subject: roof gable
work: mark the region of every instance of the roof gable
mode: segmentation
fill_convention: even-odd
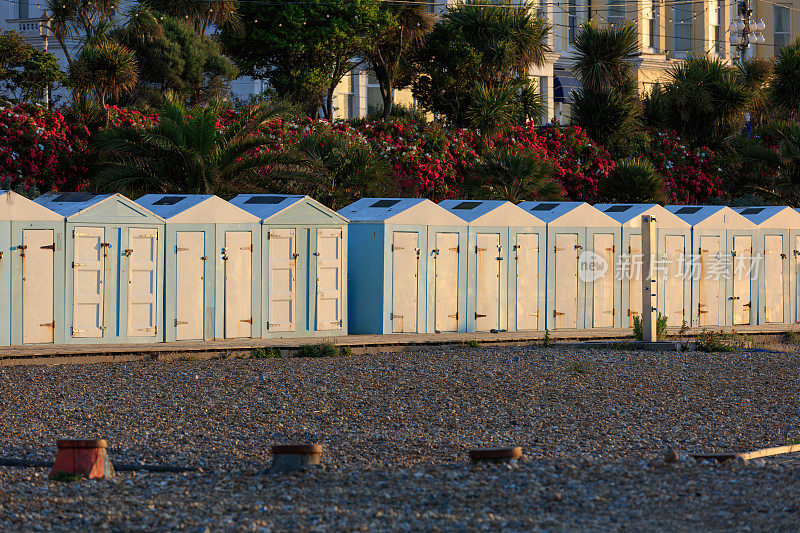
[[[668,205],[666,209],[688,223],[694,228],[701,229],[755,229],[755,224],[729,207],[716,205],[710,206],[688,205]]]
[[[751,206],[747,207],[736,207],[732,209],[752,222],[761,228],[792,229],[800,229],[800,212],[790,207],[784,206]]]
[[[349,220],[309,196],[301,195],[252,194],[240,194],[233,198],[229,203],[253,215],[264,224],[276,224],[280,223],[293,224],[346,224]]]
[[[619,226],[619,222],[585,202],[536,202],[521,202],[519,207],[541,219],[549,226],[564,227],[610,227]]]
[[[340,210],[339,213],[354,223],[382,223],[387,224],[461,226],[465,225],[465,220],[427,199],[415,198],[363,198]]]
[[[594,207],[616,220],[624,227],[637,228],[641,228],[641,219],[643,215],[650,215],[656,218],[656,226],[662,228],[676,228],[687,229],[690,227],[688,223],[672,213],[659,204],[595,204]]]
[[[138,199],[136,203],[142,206],[171,223],[257,223],[261,220],[252,214],[214,195],[177,195],[149,194]]]
[[[64,221],[64,217],[53,211],[15,192],[6,190],[0,190],[0,220],[5,221]]]
[[[120,194],[66,193],[48,193],[36,199],[36,203],[44,206],[64,216],[68,221],[106,223],[112,222],[125,223],[156,223],[163,222],[162,218]]]
[[[468,222],[468,226],[514,226],[518,227],[537,226],[544,226],[544,222],[532,214],[507,201],[497,200],[443,200],[439,205]]]

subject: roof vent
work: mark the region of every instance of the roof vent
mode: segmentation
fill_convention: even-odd
[[[288,196],[252,196],[243,203],[246,204],[250,204],[271,205],[278,204],[284,201]]]
[[[560,204],[556,203],[541,203],[531,208],[531,211],[550,211],[556,208]]]
[[[695,206],[693,207],[683,207],[676,211],[676,214],[694,214],[701,210],[703,208],[699,206]]]
[[[383,199],[385,200],[380,200],[376,202],[369,206],[369,207],[374,208],[388,208],[393,206],[399,203],[399,200],[389,200]]]
[[[91,193],[65,193],[57,196],[53,199],[53,202],[60,203],[75,203],[86,202],[99,195]]]
[[[605,210],[606,213],[620,212],[624,212],[632,208],[634,206],[630,205],[615,205],[610,207]]]
[[[154,205],[160,205],[171,206],[176,204],[187,197],[183,196],[165,196],[152,204]]]

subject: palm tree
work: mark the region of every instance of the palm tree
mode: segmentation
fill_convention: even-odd
[[[637,31],[633,22],[629,21],[615,28],[599,28],[591,22],[583,25],[577,35],[575,43],[576,60],[572,70],[579,77],[582,87],[572,93],[571,121],[585,128],[592,138],[602,144],[608,144],[630,132],[637,124],[640,112],[636,82],[633,78],[630,60],[638,51]]]
[[[750,100],[748,108],[751,123],[755,127],[759,127],[766,116],[770,114],[770,105],[768,89],[770,81],[772,78],[774,63],[768,60],[755,57],[736,62],[736,74],[743,85],[750,94]]]
[[[666,202],[665,181],[655,170],[651,162],[642,158],[624,158],[618,162],[602,185],[605,198],[610,202],[625,203],[655,203],[662,204]]]
[[[73,48],[68,41],[78,39],[85,43],[90,42],[102,37],[107,30],[111,28],[115,5],[119,5],[117,0],[46,0],[46,10],[50,16],[48,23],[49,29],[60,45],[70,67],[74,60],[72,53]]]
[[[774,75],[769,91],[772,104],[783,116],[795,120],[800,119],[800,37],[792,43],[776,49]]]
[[[123,93],[130,91],[135,87],[138,78],[136,63],[133,52],[116,40],[102,39],[86,44],[78,59],[71,64],[69,70],[69,84],[81,91],[83,95],[92,94],[96,98],[96,102],[104,114],[105,123],[108,124],[108,110],[105,103],[111,98],[117,98]]]
[[[551,164],[541,159],[536,153],[528,151],[520,152],[503,149],[495,153],[490,153],[484,157],[482,162],[475,166],[466,177],[463,187],[464,193],[468,196],[478,198],[507,200],[516,203],[527,200],[563,200],[562,187],[551,178],[553,168]]]
[[[96,175],[99,189],[111,191],[143,193],[152,192],[210,194],[224,195],[244,190],[263,191],[269,184],[260,182],[262,168],[271,164],[288,164],[296,162],[290,155],[269,151],[275,142],[263,133],[265,124],[289,113],[289,108],[283,103],[260,103],[243,110],[231,125],[220,130],[216,123],[224,109],[219,102],[188,109],[173,99],[168,99],[160,110],[158,124],[144,129],[124,127],[105,130],[98,133],[95,139],[98,156]]]
[[[190,24],[199,35],[206,37],[207,31],[212,26],[218,29],[227,25],[236,30],[241,27],[241,18],[238,10],[239,4],[238,0],[148,0],[147,4],[153,9],[185,21]]]
[[[517,124],[532,120],[538,121],[546,109],[537,90],[528,79],[522,79],[514,83],[507,83],[494,87],[476,83],[472,93],[469,106],[465,114],[466,121],[470,126],[486,135],[507,131]]]
[[[771,124],[761,130],[757,138],[737,140],[735,144],[737,159],[727,177],[733,186],[731,190],[746,194],[754,194],[763,198],[768,202],[777,202],[800,207],[800,123],[794,122],[780,121]],[[765,179],[769,175],[774,175],[774,181]],[[774,148],[763,141],[764,136]]]

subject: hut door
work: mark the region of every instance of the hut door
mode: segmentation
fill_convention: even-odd
[[[784,322],[783,312],[784,308],[784,280],[783,267],[786,256],[783,252],[783,237],[779,235],[769,235],[764,237],[764,272],[765,294],[766,299],[764,307],[766,323],[780,323]]]
[[[683,325],[685,320],[684,309],[685,286],[684,281],[687,277],[685,259],[685,237],[678,235],[669,235],[665,237],[664,270],[665,281],[664,286],[664,313],[668,320],[668,325]]]
[[[795,322],[800,322],[800,236],[795,236],[795,245],[793,253],[795,260],[793,277],[795,277]]]
[[[743,325],[750,324],[751,308],[751,284],[752,248],[752,237],[748,236],[734,236],[733,243],[733,325]]]
[[[72,266],[73,270],[73,310],[72,337],[79,338],[98,338],[102,337],[104,326],[104,295],[105,273],[105,256],[107,252],[107,247],[104,241],[104,227],[75,227],[74,232],[74,249]]]
[[[128,238],[129,249],[125,251],[128,261],[128,316],[127,335],[131,337],[154,337],[157,333],[157,274],[158,240],[157,231],[153,228],[130,228]]]
[[[629,287],[629,298],[628,327],[633,327],[633,321],[635,316],[641,316],[642,302],[642,266],[643,262],[642,251],[642,235],[631,235],[628,252],[628,272],[621,273],[625,282]]]
[[[204,335],[203,312],[205,284],[204,278],[205,262],[205,245],[203,232],[177,232],[175,252],[176,256],[176,310],[175,327],[177,340],[192,340],[203,339]]]
[[[392,248],[392,309],[390,318],[392,322],[392,332],[417,332],[417,324],[418,264],[419,259],[418,246],[418,233],[406,232],[394,232]]]
[[[502,259],[500,245],[500,236],[496,234],[476,234],[476,311],[475,315],[477,331],[488,331],[492,329],[499,329],[500,263]]]
[[[601,263],[596,265],[594,270],[596,277],[593,282],[593,327],[613,327],[615,314],[614,289],[614,273],[615,263],[614,259],[615,251],[613,234],[595,234],[594,239],[594,245],[595,259]],[[603,272],[603,260],[605,264],[605,272]]]
[[[335,330],[343,328],[342,309],[342,239],[343,233],[341,229],[317,229],[317,269],[316,282],[317,292],[316,296],[317,330]]]
[[[271,229],[269,233],[269,283],[267,329],[271,332],[294,331],[295,327],[296,251],[295,229]]]
[[[253,249],[251,232],[225,232],[225,246],[223,250],[223,258],[225,265],[224,287],[225,291],[224,311],[225,321],[225,338],[242,338],[251,337],[252,329],[252,257]]]
[[[456,332],[459,318],[458,314],[459,258],[459,235],[455,233],[436,233],[436,249],[433,256],[434,260],[435,322],[435,331]]]
[[[23,316],[23,343],[52,343],[54,332],[54,256],[55,248],[52,230],[23,230],[22,238],[23,244],[21,251],[22,270]]]
[[[720,292],[720,284],[721,276],[724,276],[724,272],[720,270],[722,263],[720,252],[720,238],[716,236],[702,236],[700,240],[700,245],[698,251],[700,273],[699,277],[698,304],[698,326],[713,325],[720,325],[719,314]]]
[[[579,248],[577,234],[560,233],[555,236],[554,250],[555,254],[555,307],[553,313],[553,328],[577,328],[578,269],[577,259]]]
[[[539,306],[539,296],[538,292],[539,282],[539,235],[535,233],[518,233],[515,248],[516,272],[516,318],[518,330],[534,330],[538,328]]]

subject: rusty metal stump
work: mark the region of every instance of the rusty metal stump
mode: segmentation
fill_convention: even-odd
[[[321,457],[323,450],[322,445],[276,445],[271,448],[273,456],[273,461],[268,472],[273,473],[285,473],[303,471],[310,466],[317,466],[321,464]]]
[[[100,479],[115,476],[115,470],[107,454],[107,441],[103,439],[85,440],[62,439],[57,441],[58,452],[49,476],[53,478],[60,474],[80,474],[89,479]]]
[[[474,462],[504,462],[519,459],[522,455],[522,447],[509,447],[507,448],[496,448],[476,449],[469,452],[470,459]]]

